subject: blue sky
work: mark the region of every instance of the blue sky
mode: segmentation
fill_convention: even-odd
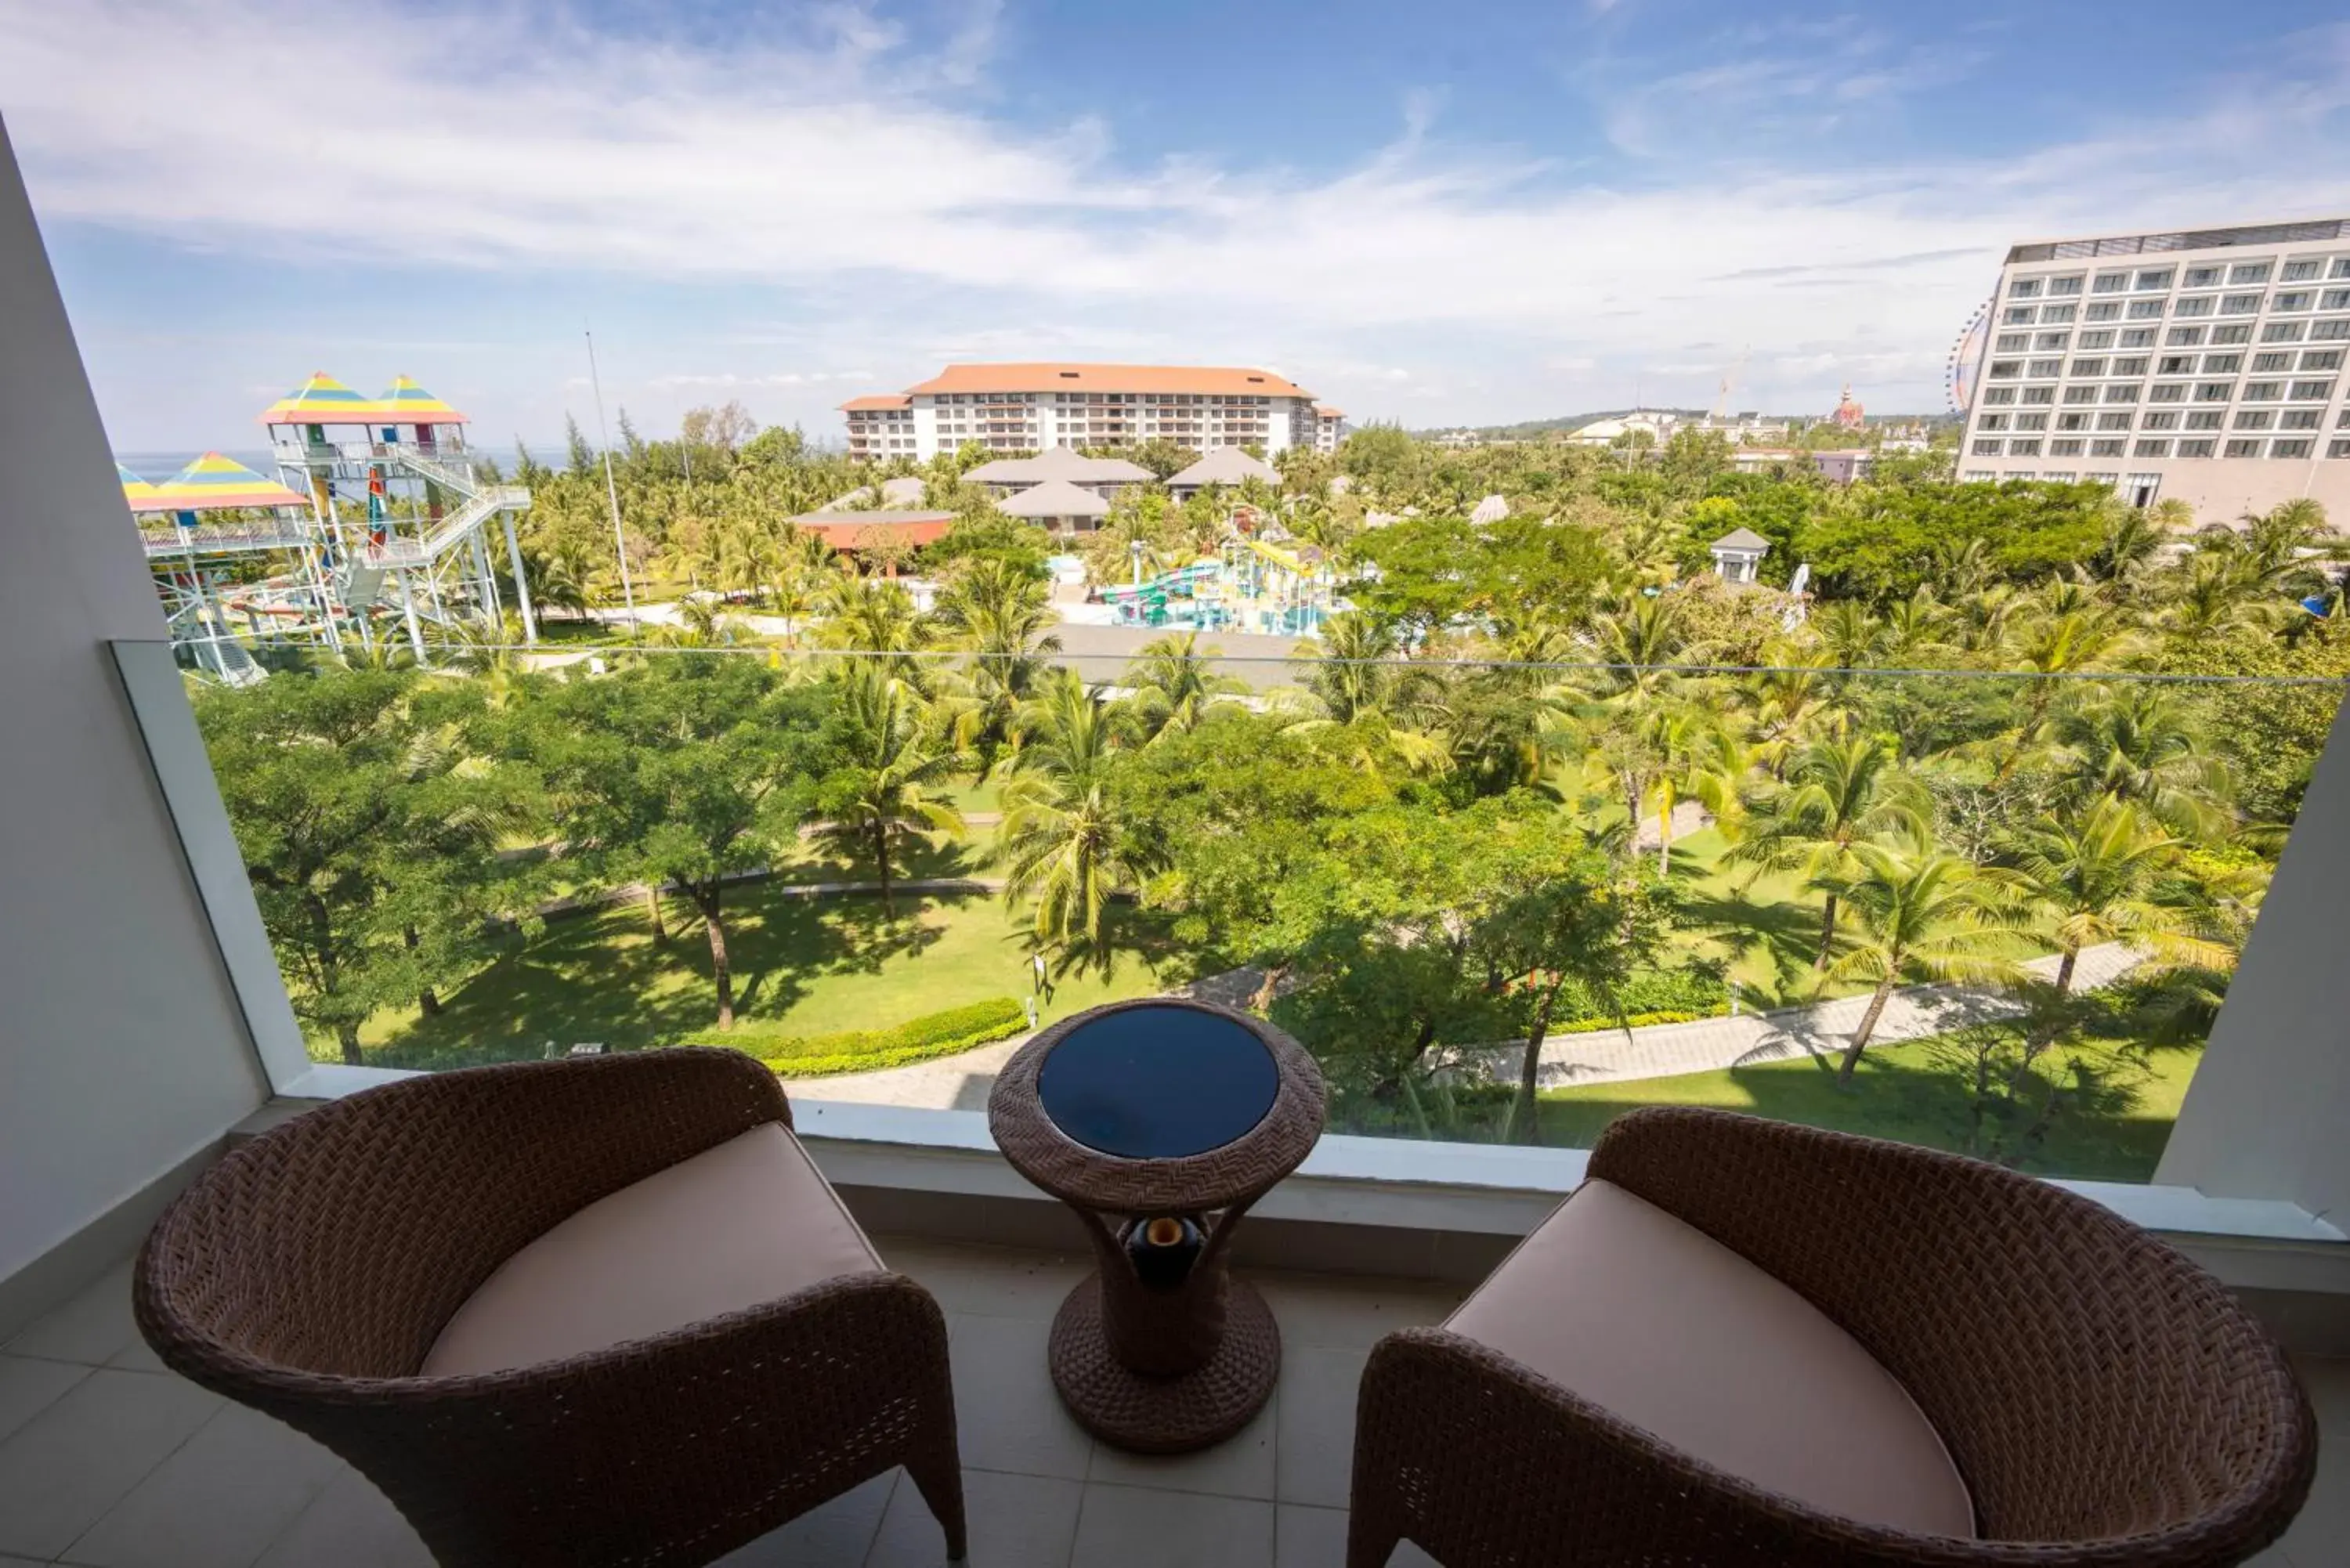
[[[580,328],[596,327],[608,400],[661,431],[689,405],[738,396],[759,418],[835,436],[842,397],[906,385],[951,358],[1041,358],[1267,364],[1363,419],[1478,423],[1646,400],[1703,405],[1742,359],[1736,405],[1824,411],[1846,380],[1877,410],[1939,408],[1946,351],[2013,239],[2350,213],[2350,27],[2334,6],[2277,0],[1887,6],[1573,0],[1540,5],[725,4],[713,0],[359,5],[343,0],[0,0],[0,100],[119,449],[251,445],[253,411],[317,368],[370,391],[405,372],[474,414],[481,439],[555,438],[568,410],[593,429]]]

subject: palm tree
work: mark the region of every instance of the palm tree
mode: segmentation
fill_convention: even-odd
[[[1855,918],[1846,948],[1826,969],[1829,980],[1858,979],[1875,982],[1871,999],[1837,1068],[1838,1085],[1848,1086],[1895,986],[1905,981],[2004,980],[2015,971],[2012,962],[1996,955],[1996,944],[2008,934],[1991,917],[1989,891],[1970,862],[1941,850],[1922,832],[1891,843],[1856,843],[1851,847],[1851,868],[1814,877],[1809,888],[1839,901]]]
[[[2083,796],[2105,795],[2137,805],[2178,831],[2208,832],[2218,827],[2225,816],[2229,774],[2226,764],[2206,750],[2203,731],[2191,711],[2173,693],[2148,680],[2095,686],[2057,716],[2054,728],[2065,771]]]
[[[2175,861],[2180,843],[2147,822],[2136,806],[2107,794],[2097,798],[2075,822],[2046,819],[2016,837],[2009,864],[1981,874],[2003,895],[2010,908],[2023,915],[2054,941],[2060,957],[2054,986],[2060,996],[2069,992],[2079,953],[2085,947],[2114,941],[2144,941],[2169,956],[2203,961],[2214,956],[2189,933],[2186,914],[2177,902],[2158,897],[2161,882]]]
[[[1762,867],[1799,868],[1808,883],[1852,872],[1859,845],[1898,836],[1918,836],[1924,833],[1929,810],[1921,788],[1900,768],[1895,749],[1879,737],[1835,737],[1808,745],[1794,755],[1784,784],[1751,801],[1745,828],[1728,856],[1732,862]],[[1814,971],[1828,967],[1836,933],[1839,898],[1831,890],[1825,896]]]
[[[927,690],[927,673],[919,661],[907,656],[926,647],[929,629],[918,613],[908,591],[896,582],[879,578],[858,577],[845,573],[833,578],[823,597],[826,618],[822,639],[828,648],[867,655],[846,663],[879,665],[892,677]]]
[[[1022,710],[1020,720],[1024,742],[1014,761],[1015,775],[1003,793],[1004,814],[994,859],[1006,869],[1006,905],[1031,904],[1031,939],[1039,949],[1106,956],[1101,939],[1101,912],[1113,890],[1139,879],[1140,867],[1128,843],[1107,788],[1108,762],[1119,738],[1119,714],[1072,670],[1060,670]]]
[[[842,672],[840,710],[843,763],[826,784],[824,821],[816,836],[849,856],[870,852],[876,866],[885,913],[893,915],[892,854],[913,840],[931,844],[941,835],[961,838],[966,827],[957,808],[935,792],[954,769],[958,757],[937,735],[915,691],[873,661],[858,661]]]
[[[963,566],[940,597],[935,616],[951,645],[972,653],[971,663],[952,677],[952,703],[961,745],[976,753],[976,770],[982,777],[993,770],[999,751],[1014,738],[1018,709],[1035,691],[1062,644],[1057,635],[1045,630],[1053,622],[1048,586],[1011,561],[984,556]]]
[[[1308,661],[1304,706],[1285,709],[1291,730],[1311,733],[1347,732],[1350,762],[1368,772],[1398,760],[1413,772],[1440,772],[1450,765],[1451,744],[1442,731],[1441,685],[1431,673],[1399,661],[1399,644],[1391,628],[1357,610],[1334,616],[1323,625],[1321,640],[1298,643],[1295,654]]]
[[[1146,744],[1195,729],[1219,698],[1246,691],[1246,682],[1214,672],[1213,661],[1221,653],[1215,646],[1201,650],[1196,631],[1167,634],[1141,646],[1125,679],[1132,693],[1128,701]]]

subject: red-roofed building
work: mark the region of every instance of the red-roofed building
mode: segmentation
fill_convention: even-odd
[[[795,516],[793,525],[818,535],[836,551],[847,552],[871,545],[878,535],[896,535],[910,547],[920,547],[942,538],[952,527],[957,514],[948,511],[919,510],[874,510],[857,512],[820,512]]]
[[[884,461],[903,456],[920,462],[973,441],[993,452],[1113,447],[1165,438],[1205,453],[1224,447],[1255,446],[1268,457],[1287,447],[1334,448],[1344,416],[1318,408],[1310,391],[1274,371],[1243,367],[1195,367],[1038,362],[949,365],[941,374],[895,395],[861,397],[844,403],[851,453]]]

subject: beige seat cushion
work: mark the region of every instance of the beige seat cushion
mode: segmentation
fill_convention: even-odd
[[[1938,1435],[1901,1386],[1848,1334],[1794,1291],[1694,1228],[1624,1189],[1596,1179],[1586,1182],[1449,1320],[1445,1327],[1486,1345],[1691,1456],[1763,1488],[1842,1518],[1913,1532],[1973,1537],[1972,1509],[1964,1483]]]
[[[591,1203],[512,1256],[466,1301],[443,1328],[420,1371],[426,1376],[486,1372],[542,1363],[659,1334],[760,1303],[832,1277],[882,1269],[872,1248],[788,1129],[771,1122]]]

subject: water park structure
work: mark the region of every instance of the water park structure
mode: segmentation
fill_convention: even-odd
[[[1285,545],[1253,536],[1229,542],[1219,558],[1205,558],[1145,577],[1139,560],[1132,583],[1098,587],[1094,597],[1117,610],[1117,624],[1205,630],[1225,629],[1314,638],[1327,617],[1349,607],[1336,593],[1336,578],[1315,546]]]
[[[374,651],[380,639],[404,637],[419,663],[429,662],[424,628],[495,629],[503,624],[508,585],[528,644],[538,635],[514,518],[531,504],[528,490],[499,482],[465,447],[465,416],[403,376],[373,400],[319,372],[261,413],[279,476],[273,480],[218,452],[207,452],[160,484],[121,469],[126,503],[137,520],[176,649],[197,673],[236,685],[266,673],[252,655],[256,647],[306,645]],[[497,545],[503,543],[505,582],[501,581]]]

